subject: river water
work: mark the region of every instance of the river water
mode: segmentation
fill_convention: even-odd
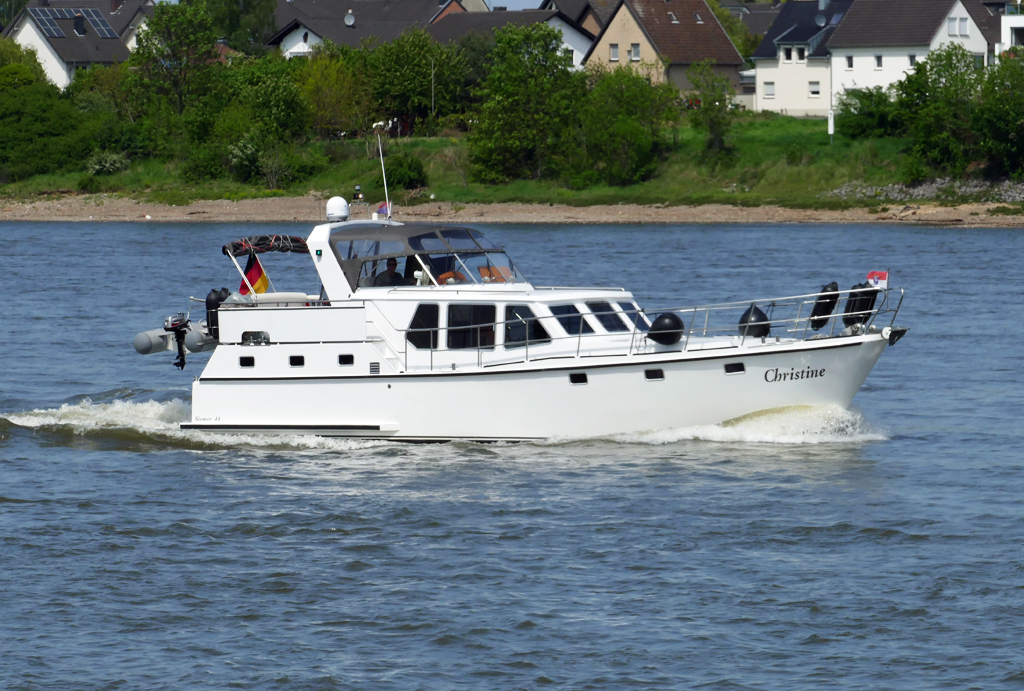
[[[873,226],[484,226],[537,285],[623,285],[647,303],[689,304],[808,292],[833,279],[845,289],[879,268],[909,292],[897,322],[912,331],[880,360],[850,411],[818,410],[757,419],[738,426],[664,430],[623,438],[525,445],[412,445],[292,438],[225,437],[176,431],[189,414],[189,386],[206,356],[193,356],[184,374],[171,367],[172,355],[137,356],[131,339],[215,286],[237,287],[238,277],[219,247],[231,239],[266,232],[307,233],[302,225],[0,224],[3,303],[0,348],[0,687],[11,689],[243,688],[252,689],[854,689],[1019,688],[1024,685],[1024,496],[1022,352],[1024,236],[1019,230]],[[309,258],[276,255],[265,262],[280,290],[316,290]]]

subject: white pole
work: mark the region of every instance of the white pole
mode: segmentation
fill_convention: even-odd
[[[391,220],[391,208],[387,188],[386,175],[381,139],[380,134],[378,134],[378,145],[382,168],[382,180],[383,178],[385,192],[387,209],[387,219]]]

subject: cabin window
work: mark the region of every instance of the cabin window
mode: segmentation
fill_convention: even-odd
[[[660,381],[664,380],[664,373],[662,369],[650,369],[645,371],[645,379],[648,381]]]
[[[348,241],[339,241],[335,246],[338,256],[343,260],[349,260],[358,258],[388,254],[398,254],[406,252],[405,244],[400,241],[381,241],[365,239],[359,239]]]
[[[410,257],[389,257],[363,262],[358,281],[359,287],[389,287],[409,285],[413,284],[416,280],[411,276],[413,270],[420,268],[415,260],[409,261]]]
[[[447,348],[452,349],[483,348],[491,348],[494,344],[494,333],[496,309],[495,305],[477,304],[449,304],[448,312]]]
[[[269,345],[270,342],[269,333],[262,331],[246,331],[242,333],[241,342],[242,345]]]
[[[591,312],[602,326],[609,332],[621,332],[631,330],[619,315],[615,313],[610,303],[602,301],[596,301],[586,303]]]
[[[436,349],[438,345],[438,334],[439,306],[435,304],[420,304],[417,308],[406,335],[407,341],[417,349]]]
[[[524,305],[507,305],[505,309],[505,329],[504,344],[506,348],[522,347],[528,344],[549,343],[551,339],[547,332],[529,307]]]
[[[339,366],[350,366],[354,364],[354,356],[350,354],[342,354],[338,356],[338,362]]]
[[[586,319],[582,317],[576,305],[555,305],[550,308],[553,315],[555,316],[562,327],[569,335],[587,334],[594,333],[593,329]]]
[[[616,62],[619,61],[619,48],[618,44],[610,44],[610,61]]]
[[[243,368],[253,368],[255,364],[255,358],[252,356],[243,356],[239,358],[239,366]]]
[[[448,247],[445,244],[436,234],[432,232],[412,237],[408,239],[409,245],[413,250],[422,251],[447,251]]]
[[[619,307],[623,310],[624,316],[629,323],[634,326],[640,331],[645,332],[649,330],[649,324],[645,315],[641,312],[639,307],[635,303],[625,302],[619,302]]]
[[[820,97],[820,82],[816,81],[810,81],[809,84],[809,97],[814,98]]]
[[[304,367],[304,356],[300,355],[293,355],[289,357],[289,363],[290,367]]]
[[[584,385],[588,383],[588,375],[585,373],[572,373],[569,375],[570,383],[574,385]]]
[[[745,373],[745,367],[744,363],[729,363],[724,365],[725,374],[730,375],[737,374],[741,374]]]

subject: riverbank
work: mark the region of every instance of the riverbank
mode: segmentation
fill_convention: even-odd
[[[580,206],[509,203],[475,204],[440,202],[406,206],[395,205],[394,220],[457,223],[858,223],[903,221],[908,223],[973,226],[1024,227],[1024,215],[1002,215],[992,209],[1008,208],[997,204],[966,204],[958,206],[943,206],[924,203],[900,207],[858,208],[839,210],[785,208],[776,206],[745,207],[715,204],[691,206],[643,205],[632,204]],[[165,205],[112,195],[70,195],[39,201],[0,201],[0,221],[199,222],[290,222],[313,223],[324,220],[324,200],[312,197],[281,197],[235,201],[221,200],[198,200],[186,206]]]

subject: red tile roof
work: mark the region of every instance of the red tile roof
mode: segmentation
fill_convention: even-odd
[[[720,65],[740,65],[745,62],[705,0],[623,0],[623,4],[632,12],[662,57],[674,64],[691,64],[710,58]]]

